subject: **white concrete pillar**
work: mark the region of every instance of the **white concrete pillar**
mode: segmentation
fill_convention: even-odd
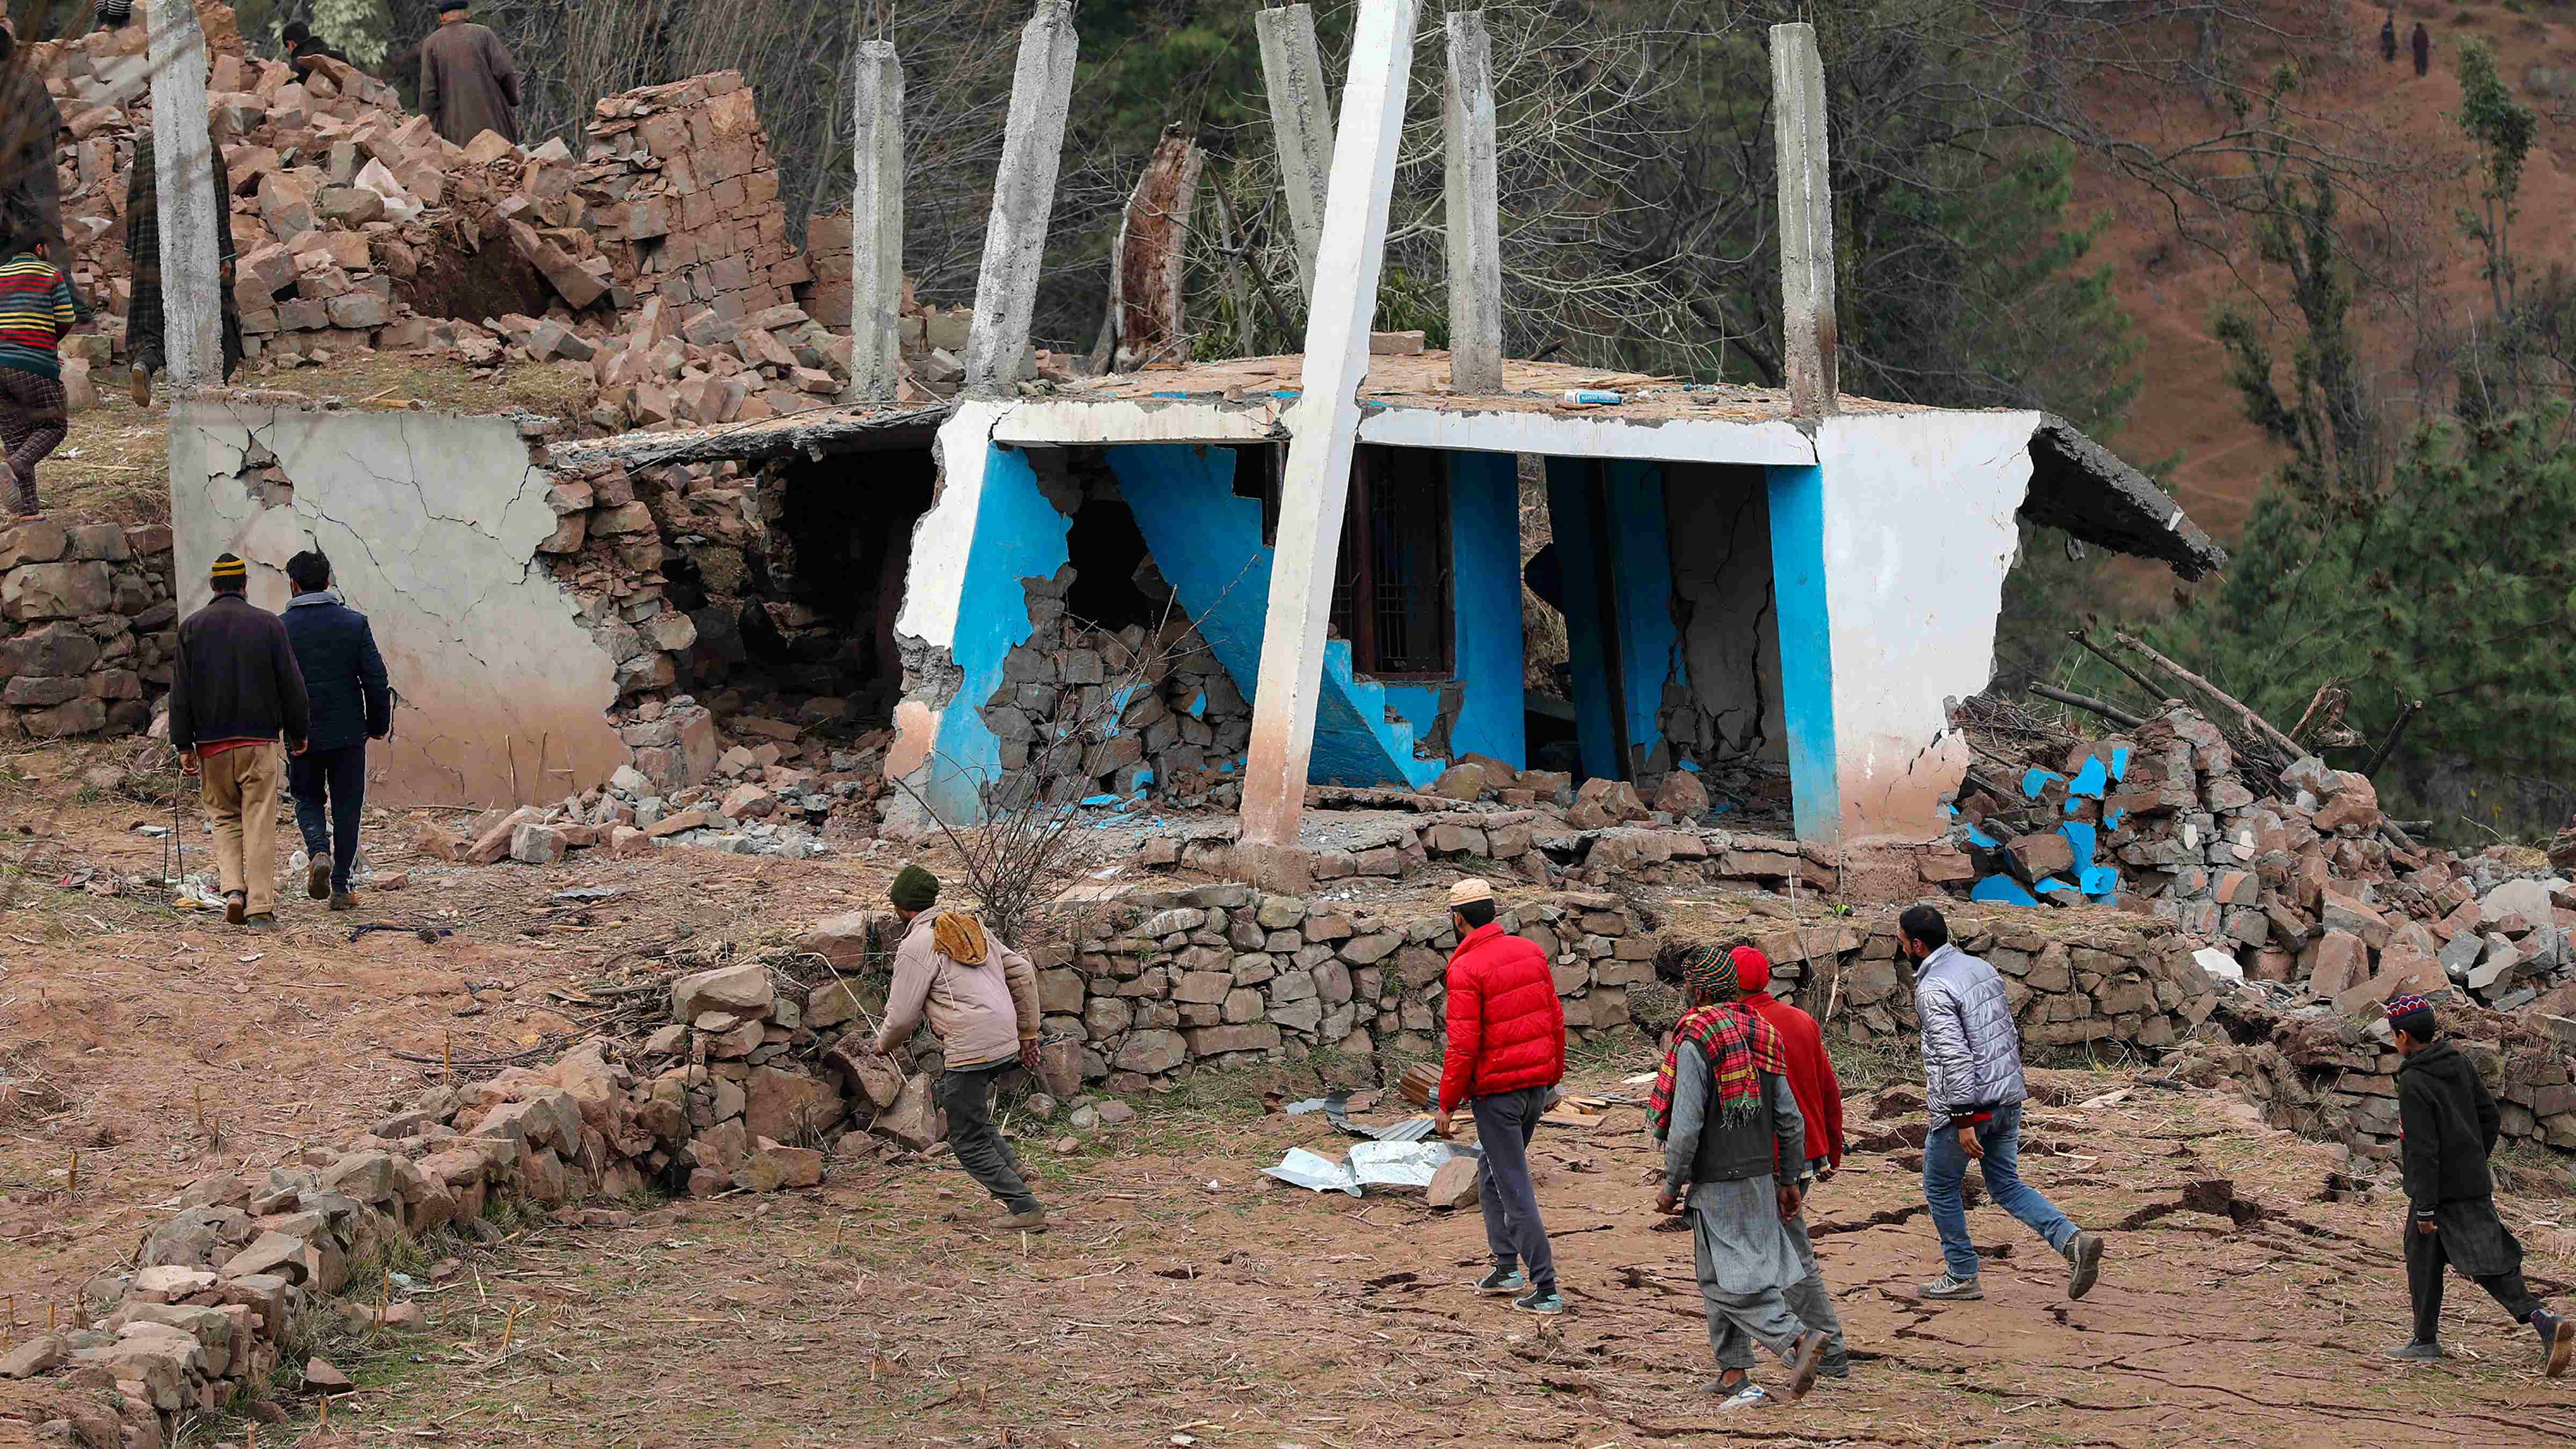
[[[1335,133],[1332,101],[1327,90],[1311,6],[1304,3],[1257,10],[1255,18],[1271,118],[1303,290],[1311,299],[1315,283],[1315,265],[1324,224],[1329,172],[1335,161]]]
[[[1356,394],[1367,373],[1371,327],[1384,257],[1390,196],[1406,108],[1417,0],[1361,0],[1306,333],[1301,396],[1287,417],[1290,432],[1242,806],[1241,842],[1257,849],[1295,846],[1312,748],[1331,598],[1360,412]]]
[[[1070,0],[1040,0],[1022,32],[1002,154],[995,184],[968,342],[965,387],[978,394],[1006,393],[1017,380],[1027,346],[1057,180],[1078,47]]]
[[[1444,98],[1446,241],[1448,272],[1451,390],[1458,394],[1491,395],[1503,391],[1502,319],[1495,105],[1491,44],[1482,10],[1449,12],[1445,18],[1448,72]]]
[[[222,382],[220,238],[216,208],[229,203],[213,187],[205,37],[191,0],[151,0],[148,18],[160,258],[165,319],[166,379],[173,386],[211,385]],[[71,258],[55,259],[68,270]]]
[[[1820,416],[1836,412],[1838,395],[1836,283],[1825,83],[1814,27],[1802,22],[1771,26],[1781,271],[1784,313],[1783,368],[1795,415]]]
[[[848,396],[851,401],[893,402],[899,395],[901,373],[899,328],[903,289],[904,189],[902,116],[905,78],[893,43],[880,39],[860,42],[852,99],[853,133],[851,379]]]

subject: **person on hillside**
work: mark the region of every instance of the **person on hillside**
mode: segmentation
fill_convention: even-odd
[[[2068,1298],[2081,1299],[2097,1281],[2104,1243],[2098,1235],[2080,1230],[2043,1195],[2020,1180],[2017,1170],[2019,1128],[2026,1091],[2017,1032],[2001,978],[1989,964],[1952,945],[1945,917],[1928,903],[1904,911],[1899,921],[1900,947],[1916,965],[1915,996],[1932,1122],[1924,1157],[1924,1192],[1946,1261],[1943,1276],[1918,1290],[1926,1301],[1982,1299],[1978,1255],[1968,1233],[1962,1189],[1969,1160],[1979,1161],[1987,1195],[2040,1236],[2069,1261]]]
[[[305,752],[310,726],[309,701],[284,622],[247,601],[247,565],[238,555],[223,553],[210,568],[211,602],[180,623],[167,722],[183,775],[198,776],[211,819],[227,922],[263,929],[275,927],[275,825],[282,774],[280,738],[291,755]]]
[[[1513,1308],[1547,1316],[1563,1312],[1553,1257],[1530,1177],[1526,1148],[1565,1069],[1565,1018],[1545,954],[1536,944],[1503,931],[1492,886],[1480,878],[1454,884],[1447,898],[1452,925],[1459,938],[1446,971],[1446,1042],[1434,1130],[1443,1138],[1452,1134],[1457,1107],[1467,1104],[1478,1131],[1480,1204],[1494,1267],[1471,1286],[1481,1295],[1512,1297]]]
[[[58,264],[67,264],[73,256],[64,239],[56,145],[67,129],[50,91],[19,50],[12,21],[0,15],[0,210],[10,218],[0,239],[0,258],[44,245],[46,255]],[[88,302],[75,291],[72,299],[76,322],[87,323],[93,314]]]
[[[137,131],[127,197],[125,243],[131,269],[131,291],[127,311],[126,344],[130,359],[129,394],[138,408],[151,405],[151,378],[166,367],[167,337],[159,232],[156,146],[149,127]],[[226,152],[208,137],[219,257],[221,374],[228,380],[245,356],[238,301],[235,295],[236,249],[230,204],[231,189]]]
[[[2428,75],[2429,65],[2430,43],[2429,32],[2425,24],[2419,21],[2413,28],[2410,41],[2413,62],[2414,74],[2420,78]]]
[[[1785,1225],[1803,1209],[1796,1173],[1808,1138],[1778,1029],[1740,998],[1736,956],[1711,944],[1691,950],[1682,967],[1691,1007],[1678,1023],[1649,1100],[1649,1126],[1664,1145],[1664,1170],[1656,1201],[1659,1212],[1689,1215],[1694,1231],[1694,1263],[1719,1376],[1713,1387],[1728,1412],[1763,1402],[1768,1395],[1750,1380],[1756,1341],[1780,1357],[1790,1370],[1789,1397],[1801,1398],[1813,1387],[1831,1336],[1790,1308],[1785,1292],[1807,1274]]]
[[[467,20],[467,0],[439,0],[439,26],[420,46],[420,104],[441,137],[461,147],[487,129],[514,143],[519,139],[515,113],[522,97],[520,79],[508,50],[489,28]]]
[[[2402,1059],[2397,1079],[2404,1188],[2411,1208],[2402,1243],[2414,1316],[2413,1336],[2406,1345],[2385,1351],[2392,1360],[2425,1361],[2449,1357],[2437,1339],[2446,1265],[2457,1268],[2498,1302],[2514,1321],[2529,1325],[2537,1335],[2547,1377],[2562,1377],[2576,1351],[2576,1321],[2549,1313],[2523,1280],[2521,1247],[2496,1212],[2488,1159],[2499,1137],[2500,1111],[2472,1062],[2440,1036],[2437,1016],[2425,997],[2402,994],[2384,1008]]]
[[[2380,47],[2382,51],[2384,63],[2394,63],[2398,52],[2398,42],[2394,22],[2395,17],[2393,9],[2386,15],[2380,35]]]
[[[367,616],[347,607],[336,590],[329,559],[317,550],[305,550],[289,559],[286,571],[295,591],[282,617],[309,697],[310,730],[306,750],[289,762],[289,784],[308,857],[307,894],[335,911],[354,910],[351,875],[359,843],[366,782],[366,741],[391,734],[393,695]]]
[[[1819,1366],[1823,1376],[1842,1380],[1850,1371],[1845,1336],[1806,1227],[1803,1210],[1816,1182],[1829,1179],[1840,1167],[1844,1151],[1843,1106],[1840,1086],[1816,1021],[1804,1011],[1769,994],[1770,964],[1761,951],[1749,945],[1739,945],[1730,953],[1743,1003],[1779,1033],[1787,1077],[1805,1126],[1802,1155],[1780,1167],[1782,1180],[1795,1178],[1800,1194],[1801,1210],[1785,1218],[1784,1226],[1804,1274],[1785,1292],[1789,1309],[1804,1323],[1827,1334],[1828,1342]]]
[[[948,1123],[948,1139],[959,1163],[1006,1208],[999,1227],[1041,1233],[1048,1225],[1047,1212],[1028,1188],[1015,1155],[994,1125],[990,1104],[992,1079],[1016,1066],[1037,1071],[1041,1016],[1035,969],[1027,958],[995,938],[975,916],[957,910],[934,910],[941,883],[935,874],[909,863],[892,880],[888,894],[906,930],[896,955],[885,1020],[873,1043],[878,1054],[889,1054],[910,1037],[926,1011],[945,1058],[937,1096]]]
[[[354,65],[346,54],[322,42],[303,21],[292,21],[283,27],[280,38],[290,64],[300,75],[316,68],[315,63],[324,58],[346,65]]]
[[[131,21],[133,0],[100,0],[97,9],[97,28],[101,30],[124,29]]]
[[[60,338],[74,327],[74,308],[68,279],[48,257],[47,243],[32,239],[0,265],[0,451],[0,481],[8,484],[15,516],[21,523],[41,517],[36,468],[68,435],[68,409],[59,356]],[[14,233],[22,234],[26,216],[19,207],[0,205],[0,217]]]

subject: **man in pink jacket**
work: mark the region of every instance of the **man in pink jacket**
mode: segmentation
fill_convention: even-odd
[[[897,950],[885,1021],[874,1042],[879,1054],[889,1053],[911,1036],[926,1012],[943,1048],[944,1068],[938,1088],[939,1104],[948,1121],[948,1138],[959,1163],[1006,1207],[1001,1228],[1044,1232],[1048,1216],[1025,1182],[1014,1154],[994,1124],[989,1103],[992,1079],[1018,1065],[1036,1071],[1041,1017],[1036,974],[1029,959],[992,937],[972,914],[934,910],[940,881],[926,869],[909,863],[894,878],[888,893],[907,929]]]

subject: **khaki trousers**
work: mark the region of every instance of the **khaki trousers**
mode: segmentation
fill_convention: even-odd
[[[236,747],[201,759],[202,794],[212,825],[222,891],[245,891],[248,915],[273,913],[276,902],[275,836],[282,777],[282,745],[274,741]]]

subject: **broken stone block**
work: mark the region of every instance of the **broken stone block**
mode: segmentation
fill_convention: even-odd
[[[568,848],[566,832],[554,827],[530,823],[520,825],[513,831],[509,850],[510,858],[522,864],[549,865],[559,862]]]
[[[879,1113],[871,1129],[915,1151],[926,1149],[940,1138],[939,1123],[928,1074],[916,1073],[906,1080],[895,1102]]]
[[[1482,766],[1471,763],[1454,764],[1439,776],[1430,787],[1429,793],[1443,798],[1472,803],[1482,797],[1487,787],[1486,775]]]
[[[682,976],[672,984],[672,1021],[691,1022],[710,1011],[765,1020],[772,1012],[773,992],[766,967],[756,963],[746,963]]]
[[[1707,812],[1710,803],[1707,790],[1696,772],[1676,768],[1667,772],[1656,793],[1652,808],[1685,821],[1696,820]]]

